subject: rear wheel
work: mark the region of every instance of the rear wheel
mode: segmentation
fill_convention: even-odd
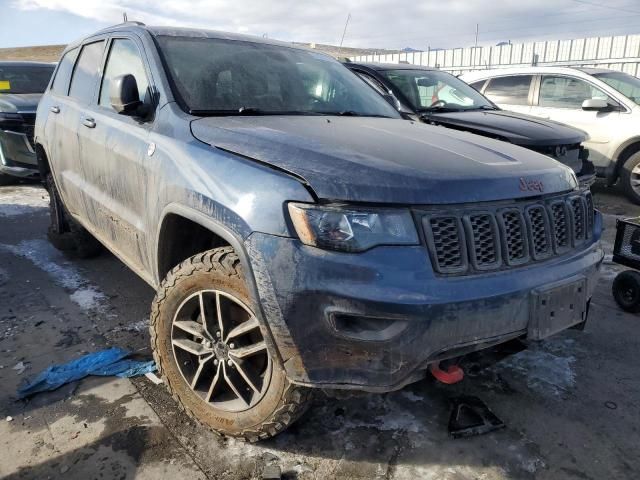
[[[76,221],[71,216],[66,209],[58,193],[52,174],[48,173],[46,177],[45,183],[50,199],[50,223],[47,234],[49,241],[58,249],[62,251],[71,252],[81,258],[90,258],[98,255],[102,250],[102,245],[85,229]]]
[[[164,380],[174,397],[189,415],[219,433],[252,441],[270,437],[282,431],[304,413],[311,401],[311,390],[289,382],[278,358],[268,345],[266,333],[255,315],[238,257],[231,247],[223,247],[195,255],[173,269],[162,283],[153,302],[150,326],[155,360]]]
[[[622,183],[622,187],[625,194],[633,203],[640,204],[640,152],[637,152],[629,157],[625,162],[621,169],[620,178]]]
[[[619,273],[614,280],[612,288],[614,298],[620,307],[624,310],[631,313],[636,313],[640,312],[640,273],[630,270]]]

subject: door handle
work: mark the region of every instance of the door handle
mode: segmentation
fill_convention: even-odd
[[[57,106],[52,106],[51,108],[50,106],[50,111],[55,114],[61,113],[60,112],[60,108]]]
[[[96,123],[94,119],[93,118],[89,118],[87,117],[82,120],[83,125],[88,128],[94,128],[96,127]]]

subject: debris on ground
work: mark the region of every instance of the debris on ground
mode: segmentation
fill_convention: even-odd
[[[282,476],[280,467],[276,465],[269,465],[264,468],[262,476],[262,480],[280,480]]]
[[[505,427],[505,425],[489,408],[484,402],[477,397],[473,396],[461,396],[451,399],[453,409],[450,417],[448,429],[453,438],[463,438],[485,434]]]
[[[7,416],[6,419],[7,422],[11,422],[13,421],[13,417],[9,416]]]
[[[13,369],[17,371],[17,375],[21,375],[26,370],[27,366],[21,361],[14,366]]]
[[[156,385],[162,384],[163,382],[164,381],[152,372],[149,372],[145,374],[145,375],[150,381]]]
[[[39,392],[54,390],[65,384],[78,380],[90,375],[105,376],[116,376],[125,378],[143,375],[156,370],[155,361],[139,361],[127,359],[132,353],[120,348],[112,348],[88,354],[65,364],[50,366],[29,383],[18,390],[18,398],[24,398]]]

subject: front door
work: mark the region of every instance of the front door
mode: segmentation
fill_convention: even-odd
[[[153,122],[132,116],[117,113],[110,104],[110,84],[116,76],[132,74],[136,79],[141,100],[148,104],[152,101],[149,94],[150,75],[138,44],[134,38],[114,38],[110,41],[97,96],[84,113],[80,127],[80,155],[84,166],[88,215],[95,234],[133,268],[139,271],[150,271],[149,256],[146,247],[147,232],[145,220],[147,205],[154,200],[148,197],[148,172],[149,132]]]
[[[531,110],[532,115],[557,121],[585,131],[591,137],[584,143],[590,152],[589,158],[596,167],[607,167],[610,161],[611,139],[616,137],[615,127],[620,119],[619,104],[605,93],[585,80],[575,77],[560,75],[543,75],[540,80],[540,85],[538,98]],[[586,111],[582,109],[582,104],[585,100],[593,98],[604,99],[612,105],[611,111]]]

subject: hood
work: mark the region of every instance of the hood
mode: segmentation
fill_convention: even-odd
[[[10,113],[14,113],[18,111],[35,112],[42,94],[37,93],[35,94],[0,94],[0,112]]]
[[[542,185],[544,193],[567,191],[576,187],[575,176],[569,169],[546,156],[506,143],[466,133],[403,120],[362,117],[288,116],[237,117],[211,117],[194,120],[191,125],[193,135],[202,142],[291,173],[304,179],[320,198],[328,200],[362,202],[410,204],[441,204],[490,201],[540,195],[540,191],[526,186]]]
[[[529,147],[538,147],[581,143],[586,140],[586,133],[561,123],[507,111],[494,110],[474,111],[446,112],[429,114],[424,117],[443,126],[471,131],[474,133],[500,136],[517,145]]]

